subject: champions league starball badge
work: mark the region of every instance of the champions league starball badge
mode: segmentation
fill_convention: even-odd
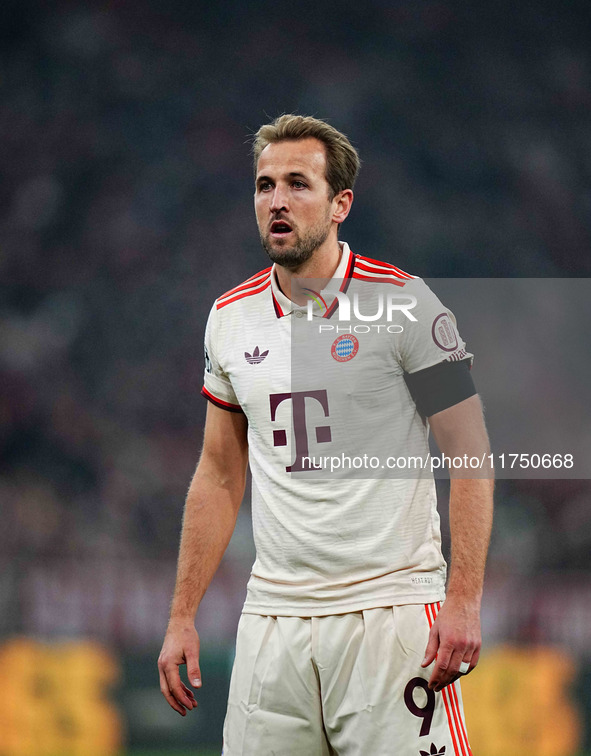
[[[359,347],[359,343],[356,337],[351,334],[343,334],[334,341],[331,348],[331,354],[334,359],[339,362],[345,362],[351,360],[357,354]]]
[[[436,317],[432,325],[432,336],[434,341],[438,347],[445,351],[452,352],[456,350],[458,346],[458,341],[457,332],[448,314],[445,311]]]

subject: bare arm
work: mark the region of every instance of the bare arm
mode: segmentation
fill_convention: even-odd
[[[428,685],[437,692],[459,677],[459,666],[463,661],[469,664],[469,671],[477,665],[481,647],[480,612],[486,557],[492,524],[494,483],[492,470],[488,465],[483,469],[475,470],[468,467],[450,469],[450,525],[452,544],[451,570],[445,602],[432,627],[423,666],[427,666],[438,658]],[[442,453],[450,457],[477,457],[481,459],[489,453],[489,445],[479,396],[473,396],[429,418],[432,432]]]
[[[186,663],[190,682],[193,687],[201,687],[201,677],[199,665],[199,639],[194,623],[197,609],[230,541],[244,492],[248,452],[247,441],[247,421],[243,414],[224,411],[210,403],[207,410],[203,450],[186,499],[179,552],[176,581],[168,627],[158,662],[161,691],[172,708],[182,715],[197,705],[192,691],[180,679],[179,666]]]

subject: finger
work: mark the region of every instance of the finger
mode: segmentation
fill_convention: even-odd
[[[453,647],[447,646],[440,646],[436,663],[429,681],[429,688],[437,692],[445,684],[451,679],[449,672],[453,653]],[[457,666],[459,668],[459,660]]]
[[[466,676],[474,667],[475,665],[465,657],[460,664],[460,666],[457,674],[454,675],[448,684],[452,684],[462,677]]]
[[[454,682],[464,674],[466,674],[461,672],[462,666],[465,662],[465,659],[462,659],[462,654],[457,650],[452,653],[448,667],[440,677],[437,687],[435,687],[435,692],[438,692],[448,685]],[[466,669],[470,670],[470,664],[468,660]],[[463,655],[468,657],[468,652]]]
[[[426,649],[424,658],[421,665],[424,668],[430,665],[436,659],[439,643],[439,635],[435,624],[430,630],[428,642]]]
[[[201,679],[201,673],[199,663],[198,651],[194,650],[186,650],[185,655],[188,679],[189,679],[191,685],[196,688],[200,688],[202,684]]]
[[[454,679],[454,681],[459,678],[468,674],[477,666],[479,659],[480,653],[480,649],[476,649],[472,655],[467,652],[464,656],[459,668],[458,673]]]
[[[182,687],[185,694],[191,701],[193,703],[193,707],[197,707],[197,704],[193,691],[189,688],[183,683],[181,682]]]
[[[461,662],[458,671],[459,675],[464,675],[468,674],[471,669],[471,657],[469,658],[464,658]]]
[[[165,676],[163,672],[164,671],[160,671],[160,688],[161,692],[171,707],[176,711],[183,716],[187,715],[186,714],[185,708],[178,703],[172,694],[170,690]]]
[[[193,703],[183,690],[183,685],[180,678],[178,666],[173,663],[168,665],[164,664],[163,668],[164,674],[170,691],[178,703],[188,709],[193,709]]]

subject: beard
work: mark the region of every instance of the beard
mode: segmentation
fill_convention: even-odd
[[[326,221],[312,228],[304,235],[300,237],[294,229],[293,233],[296,234],[296,239],[291,248],[284,249],[280,247],[274,247],[269,233],[265,235],[260,233],[261,242],[264,249],[271,261],[289,269],[296,269],[312,257],[315,250],[323,244],[328,237],[331,226],[328,215]]]

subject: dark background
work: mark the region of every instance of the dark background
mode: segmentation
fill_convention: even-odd
[[[441,1],[338,3],[190,2],[63,2],[50,2],[4,2],[0,9],[0,514],[0,634],[5,640],[21,635],[39,642],[96,639],[127,669],[155,662],[164,630],[173,581],[183,499],[199,453],[206,404],[200,396],[203,329],[213,298],[267,265],[254,222],[249,138],[262,123],[286,111],[324,117],[350,137],[363,160],[353,211],[341,234],[355,251],[424,277],[588,277],[591,270],[591,5],[587,2],[463,2]],[[581,597],[591,595],[588,480],[501,482],[483,613],[485,639],[491,649],[507,643],[561,647],[579,670],[573,690],[582,690],[589,650],[591,611]],[[252,556],[248,497],[229,551],[198,618],[203,641],[225,674]],[[156,681],[141,673],[145,705],[131,711],[122,693],[123,743],[141,743],[144,719],[164,717],[162,743],[182,742],[187,724],[174,728],[163,714]],[[498,371],[519,373],[519,356],[505,363],[500,355]],[[585,730],[585,700],[578,695],[579,716]],[[123,689],[134,675],[121,673]]]

